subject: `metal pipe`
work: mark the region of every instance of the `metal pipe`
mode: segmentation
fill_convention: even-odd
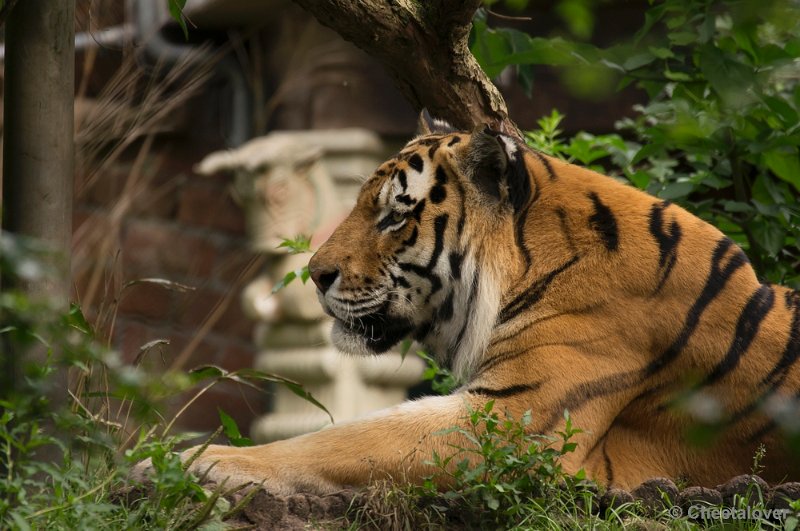
[[[187,44],[178,44],[166,39],[161,30],[164,24],[163,11],[156,2],[161,0],[128,0],[128,8],[136,33],[136,40],[142,44],[141,53],[144,60],[150,65],[174,64],[185,57],[194,47]],[[227,147],[237,147],[251,138],[252,101],[246,77],[242,69],[232,56],[227,55],[222,58],[200,57],[196,60],[217,60],[216,72],[230,83],[232,90],[232,96],[230,118],[230,127],[226,136]]]
[[[131,41],[134,33],[133,27],[129,24],[123,24],[89,32],[82,32],[75,35],[75,41],[74,48],[76,53],[94,47],[121,47],[126,43]],[[0,43],[0,63],[5,62],[6,48],[5,43]]]

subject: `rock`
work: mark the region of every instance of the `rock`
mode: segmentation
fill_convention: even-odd
[[[655,513],[673,506],[677,502],[678,496],[678,490],[673,481],[667,478],[654,478],[644,482],[633,490],[631,493],[633,497],[641,501],[644,507],[650,512]]]
[[[767,498],[769,491],[769,486],[764,480],[757,476],[746,474],[735,477],[726,483],[717,487],[723,499],[724,506],[736,507],[735,500],[737,496],[742,499],[748,499],[751,506],[752,506]]]
[[[772,490],[770,507],[776,509],[789,509],[791,501],[800,500],[800,482],[789,482],[777,486]]]
[[[287,504],[284,498],[278,497],[263,490],[259,490],[243,510],[243,513],[248,520],[262,528],[276,528],[283,521],[287,514]]]
[[[689,508],[694,505],[699,505],[718,506],[722,504],[722,496],[718,490],[697,486],[693,486],[684,489],[678,496],[677,505],[683,510],[684,514],[688,514]]]
[[[611,487],[600,497],[600,507],[601,515],[603,515],[610,509],[617,509],[622,506],[633,502],[634,500],[633,496],[628,492],[622,489]]]
[[[310,509],[307,497],[302,494],[295,494],[287,497],[286,499],[289,512],[293,515],[305,520],[306,518],[307,520],[310,513]]]

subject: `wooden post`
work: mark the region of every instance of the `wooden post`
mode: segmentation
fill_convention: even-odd
[[[66,310],[70,291],[70,248],[72,233],[72,211],[74,152],[73,109],[74,91],[74,0],[24,0],[13,7],[5,23],[5,57],[2,222],[3,229],[17,236],[38,240],[52,251],[49,265],[58,273],[46,281],[34,281],[15,287],[23,289],[32,298],[48,297]],[[10,392],[14,384],[18,361],[8,348],[4,348],[0,358],[0,397]]]

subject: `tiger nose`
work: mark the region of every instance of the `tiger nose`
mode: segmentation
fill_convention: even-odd
[[[326,269],[310,268],[310,277],[321,293],[325,294],[330,287],[339,276],[339,272],[338,268]]]

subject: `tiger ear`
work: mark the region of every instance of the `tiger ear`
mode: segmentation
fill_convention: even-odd
[[[418,119],[417,128],[417,136],[423,136],[433,134],[446,134],[456,132],[458,131],[446,121],[432,117],[427,109],[423,108]]]
[[[492,130],[486,125],[477,127],[473,132],[467,150],[461,161],[462,170],[479,190],[499,203],[510,204],[515,212],[520,212],[531,196],[531,186],[521,147],[514,138]]]
[[[509,161],[508,156],[496,132],[492,131],[488,126],[482,125],[473,130],[468,148],[461,162],[463,171],[480,191],[499,201],[504,199],[504,177]]]

